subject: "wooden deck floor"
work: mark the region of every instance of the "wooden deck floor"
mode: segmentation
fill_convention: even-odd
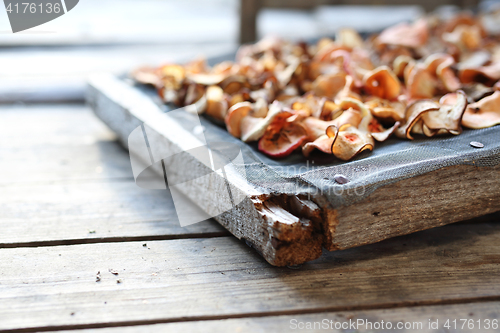
[[[183,228],[179,227],[169,192],[140,189],[134,183],[127,153],[115,141],[114,135],[82,104],[0,106],[0,291],[0,331],[30,332],[87,329],[106,332],[166,331],[173,332],[269,332],[288,331],[308,322],[363,320],[374,322],[423,322],[422,330],[400,330],[400,332],[434,332],[427,322],[438,320],[440,328],[449,319],[458,321],[456,332],[493,332],[499,329],[484,329],[486,321],[500,320],[500,218],[498,214],[384,241],[380,243],[339,252],[326,253],[318,260],[293,269],[272,267],[250,248],[230,235],[213,220]],[[474,320],[475,328],[462,327],[461,319]]]

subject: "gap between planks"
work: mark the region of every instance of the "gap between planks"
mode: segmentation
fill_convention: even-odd
[[[0,248],[46,247],[55,246],[78,245],[87,244],[108,243],[131,242],[137,241],[142,242],[163,240],[194,239],[208,238],[233,237],[227,230],[222,230],[224,231],[205,232],[186,234],[154,235],[132,236],[100,237],[102,238],[83,238],[39,241],[34,241],[10,243],[0,243]],[[459,222],[456,224],[473,224],[491,221],[496,218],[500,218],[500,212],[497,212],[476,218]],[[159,222],[163,220],[150,220],[149,222]]]
[[[18,248],[41,247],[63,246],[72,245],[92,244],[101,243],[111,243],[145,241],[171,240],[186,239],[217,238],[230,236],[233,237],[228,231],[221,231],[219,232],[211,232],[171,235],[159,235],[141,236],[133,237],[135,236],[117,237],[109,237],[81,239],[67,239],[61,240],[39,241],[26,242],[12,243],[0,243],[0,248]],[[156,221],[147,221],[151,223]]]
[[[343,307],[339,306],[326,307],[317,309],[303,309],[272,311],[236,314],[203,316],[183,317],[165,319],[141,320],[126,321],[120,322],[71,325],[47,326],[14,329],[0,330],[0,332],[12,332],[20,333],[43,332],[94,329],[128,327],[148,325],[189,322],[198,322],[218,320],[235,319],[256,318],[273,317],[287,315],[321,314],[322,313],[348,311],[381,310],[401,308],[411,308],[423,306],[453,305],[483,302],[481,303],[500,301],[500,296],[491,296],[486,297],[476,297],[450,300],[407,302],[391,302],[391,303]]]

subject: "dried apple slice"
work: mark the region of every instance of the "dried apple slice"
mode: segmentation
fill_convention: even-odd
[[[395,131],[396,136],[403,138],[407,138],[413,140],[411,133],[412,128],[424,113],[431,111],[439,110],[440,106],[439,104],[433,101],[429,100],[421,100],[414,102],[407,107],[406,114],[406,122],[400,127]]]
[[[245,76],[241,75],[232,75],[227,77],[222,81],[220,83],[221,88],[223,89],[226,94],[232,95],[240,91],[245,86],[247,82],[247,78]]]
[[[335,125],[339,128],[347,124],[357,127],[361,122],[363,118],[362,114],[358,111],[352,108],[343,111],[341,115],[329,122],[331,125]]]
[[[423,19],[420,19],[411,25],[406,23],[402,23],[388,28],[383,31],[377,38],[377,43],[384,44],[404,46],[412,48],[417,48],[424,45],[427,41],[429,35],[427,22]]]
[[[449,62],[444,62],[437,67],[436,72],[437,77],[440,79],[444,86],[449,92],[453,92],[461,88],[461,84],[459,80],[450,66],[451,66],[450,62],[448,61]]]
[[[477,49],[481,44],[482,37],[481,34],[481,30],[478,26],[472,25],[459,25],[451,32],[442,34],[443,41],[456,45],[460,49],[464,51]]]
[[[359,111],[358,111],[351,108],[347,110],[344,110],[341,115],[333,120],[329,121],[325,121],[312,117],[307,118],[303,121],[303,125],[308,133],[308,140],[313,141],[322,135],[326,133],[328,127],[333,126],[337,128],[347,125],[356,127],[361,123],[362,117]]]
[[[417,120],[412,127],[410,133],[413,134],[418,134],[423,135],[425,134],[423,129],[424,125],[424,124],[421,118]]]
[[[326,133],[326,129],[331,125],[333,125],[333,121],[325,121],[312,117],[308,117],[302,122],[304,127],[306,130],[308,138],[308,141],[313,141],[315,140]]]
[[[254,117],[250,115],[246,115],[241,121],[240,125],[241,133],[241,137],[242,141],[247,142],[259,140],[263,136],[266,131],[267,127],[271,125],[271,123],[276,122],[283,121],[288,118],[294,115],[293,111],[285,109],[282,103],[275,101],[270,105],[269,110],[265,118],[260,118]]]
[[[213,85],[208,87],[205,94],[207,101],[206,114],[216,119],[220,120],[224,120],[226,114],[228,110],[228,102],[224,96],[223,90],[218,86]]]
[[[247,116],[249,112],[253,109],[253,105],[249,102],[241,102],[234,105],[228,110],[225,120],[226,127],[229,133],[237,138],[241,138],[241,122],[243,118]]]
[[[462,83],[468,83],[477,82],[482,83],[486,85],[491,86],[500,79],[500,60],[488,66],[483,66],[475,68],[464,68],[459,71],[459,78]]]
[[[494,93],[495,89],[495,87],[488,87],[480,83],[471,83],[473,84],[468,84],[463,86],[463,90],[466,94],[468,97],[468,101],[469,103],[473,103],[478,101],[481,99]],[[498,83],[500,89],[500,80]]]
[[[305,129],[298,123],[294,122],[284,122],[284,126],[280,127],[269,126],[265,133],[259,141],[258,149],[267,155],[276,158],[280,158],[288,156],[295,150],[301,146],[307,136]]]
[[[361,100],[361,96],[357,93],[353,91],[353,87],[355,87],[354,80],[354,79],[351,75],[347,75],[346,78],[346,83],[342,90],[336,94],[335,98],[335,102],[337,103],[343,99],[346,98],[350,98],[354,99],[362,101]]]
[[[410,99],[422,99],[432,98],[435,94],[437,89],[437,85],[436,78],[429,72],[424,64],[416,64],[411,70],[408,75],[407,82],[407,92]]]
[[[197,74],[190,73],[186,73],[186,78],[198,84],[209,86],[212,85],[216,85],[222,82],[222,81],[228,76],[223,74],[203,73],[195,73]]]
[[[362,117],[364,117],[370,113],[369,109],[360,101],[356,99],[350,98],[342,98],[338,103],[339,107],[344,110],[351,108],[360,112]]]
[[[371,120],[370,121],[368,125],[368,129],[374,139],[379,142],[382,142],[388,139],[397,129],[400,125],[400,121],[396,121],[391,127],[387,129],[382,126],[383,125],[378,122],[378,120],[370,115]]]
[[[335,139],[329,137],[325,134],[323,134],[314,141],[310,142],[307,142],[302,148],[302,152],[304,156],[309,157],[310,154],[316,149],[320,151],[328,154],[332,154],[332,148],[335,141]]]
[[[393,71],[396,76],[401,79],[405,78],[404,77],[404,73],[405,69],[409,64],[413,64],[415,61],[413,58],[407,55],[401,55],[397,57],[396,57],[393,62]]]
[[[257,98],[254,105],[254,109],[251,115],[254,117],[259,118],[265,118],[267,115],[269,110],[269,106],[267,102],[264,98]]]
[[[306,112],[311,116],[313,116],[320,119],[323,112],[323,107],[326,99],[317,97],[311,94],[306,94],[306,95],[297,99],[292,105],[292,109],[297,111],[302,110]]]
[[[173,78],[176,84],[179,85],[185,79],[186,75],[186,71],[182,66],[174,64],[168,64],[160,67],[160,71],[162,78],[166,78],[169,77]]]
[[[140,67],[131,72],[130,75],[133,79],[140,83],[149,85],[153,85],[155,87],[161,87],[162,85],[162,81],[156,68],[148,67]]]
[[[374,145],[374,141],[372,137],[368,132],[360,130],[353,126],[347,126],[339,130],[337,137],[333,145],[332,150],[333,154],[338,158],[345,161],[349,160],[361,152],[365,150],[373,150]]]
[[[201,85],[196,84],[194,83],[190,83],[188,87],[186,93],[186,95],[184,101],[184,105],[188,105],[193,104],[199,100],[204,96],[205,92],[205,88]]]
[[[332,99],[343,89],[346,83],[346,76],[345,72],[341,72],[333,74],[325,74],[318,76],[312,84],[312,90],[316,96],[325,97]]]
[[[495,91],[492,95],[485,97],[477,102],[472,104],[469,104],[463,116],[462,121],[462,125],[466,127],[476,129],[485,128],[493,126],[500,124],[500,91]]]
[[[302,148],[303,155],[307,157],[316,149],[328,154],[333,154],[333,146],[338,134],[338,128],[333,125],[329,125],[326,130],[326,134],[321,135],[311,142],[307,142]]]
[[[199,73],[206,73],[207,71],[207,63],[205,58],[204,57],[200,57],[198,58],[193,60],[189,62],[184,65],[184,68],[187,73],[194,73],[192,74]]]
[[[364,42],[363,41],[363,40],[356,30],[348,28],[344,28],[337,31],[335,41],[337,44],[353,49],[357,47],[363,47]]]
[[[289,61],[290,61],[287,67],[282,71],[276,73],[276,77],[279,83],[282,88],[287,86],[291,80],[294,74],[297,70],[298,69],[300,64],[301,64],[300,60],[296,57],[291,57]]]
[[[438,134],[439,130],[433,130],[428,128],[422,120],[421,118],[418,123],[420,125],[422,133],[418,133],[421,134],[423,134],[428,137],[432,137]],[[413,129],[417,128],[416,127],[415,125]]]
[[[449,96],[445,95],[441,100],[443,102],[438,110],[423,113],[421,119],[429,131],[426,133],[430,133],[434,130],[439,130],[443,129],[453,134],[457,135],[461,133],[461,120],[467,106],[467,97],[463,91],[458,91],[447,95],[455,95],[453,96]],[[445,103],[453,102],[453,104],[445,104]]]
[[[430,56],[425,60],[424,64],[429,74],[434,75],[441,80],[445,89],[450,92],[453,92],[459,89],[461,85],[453,70],[452,71],[451,66],[455,64],[455,61],[451,55],[447,54],[442,54],[438,53]]]
[[[389,67],[385,66],[381,66],[365,74],[363,79],[363,83],[364,89],[370,94],[382,98],[390,100],[396,99],[399,95],[401,90],[401,85],[396,75],[391,71]]]
[[[394,122],[398,121],[400,122],[405,119],[406,107],[405,103],[398,101],[393,102],[375,97],[365,102],[365,106],[370,110],[372,115],[378,118],[385,120],[389,120]]]

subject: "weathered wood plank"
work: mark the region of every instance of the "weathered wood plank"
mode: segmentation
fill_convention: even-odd
[[[132,180],[77,182],[46,184],[19,184],[3,188],[0,192],[0,247],[30,246],[119,240],[157,238],[163,239],[204,235],[205,237],[224,235],[228,232],[214,221],[208,221],[182,228],[179,223],[171,196],[167,190],[147,190],[139,188]]]
[[[134,239],[191,237],[203,234],[207,237],[226,234],[225,230],[214,222],[205,222],[186,228],[180,228],[170,194],[166,191],[143,190],[134,184],[128,153],[115,140],[116,136],[98,120],[87,107],[79,105],[41,105],[35,106],[0,106],[0,140],[6,144],[0,145],[0,213],[0,247],[27,246]]]
[[[500,223],[491,223],[451,225],[389,240],[363,247],[328,253],[319,260],[304,265],[298,270],[271,267],[246,246],[232,237],[147,242],[146,248],[141,242],[94,244],[52,247],[0,249],[0,329],[67,327],[71,325],[105,325],[160,321],[178,321],[220,318],[235,316],[253,316],[370,309],[412,305],[424,305],[491,300],[500,300],[500,286],[498,280],[500,272]],[[117,270],[119,275],[110,274],[109,269]],[[100,282],[95,282],[98,271],[101,277]]]
[[[116,136],[91,113],[88,108],[82,105],[51,105],[21,106],[0,106],[0,139],[4,144],[0,145],[0,187],[30,182],[48,182],[70,180],[133,178],[128,153],[116,143]]]
[[[325,231],[326,239],[324,245],[329,250],[343,249],[383,240],[387,238],[447,224],[472,218],[482,214],[489,214],[500,210],[500,165],[493,167],[480,167],[461,165],[444,168],[379,188],[367,198],[348,207],[342,207],[335,211],[333,221],[325,221]]]
[[[452,332],[499,332],[494,328],[500,320],[500,302],[485,302],[477,303],[410,307],[373,310],[286,315],[278,316],[210,320],[161,324],[140,325],[127,327],[114,327],[98,329],[85,329],[78,332],[112,333],[159,332],[183,333],[188,332],[246,332],[250,333],[263,332],[288,332],[292,330],[311,332],[327,331],[332,332],[356,332],[391,331],[390,327],[397,332],[418,332],[427,333],[436,332],[437,328],[445,332],[445,325],[449,324]],[[383,329],[374,329],[374,327],[383,327]]]

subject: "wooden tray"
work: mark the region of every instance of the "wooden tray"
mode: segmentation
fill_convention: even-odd
[[[217,221],[237,237],[259,252],[270,264],[278,266],[295,265],[319,258],[323,248],[331,251],[340,250],[380,241],[385,239],[476,217],[500,210],[500,165],[485,167],[470,165],[457,165],[446,167],[380,187],[364,199],[351,205],[335,207],[321,194],[310,197],[268,192],[249,182],[237,173],[229,170],[231,187],[237,190],[244,198],[237,207],[215,217]],[[116,132],[122,144],[126,147],[129,134],[142,123],[148,127],[150,143],[160,144],[169,149],[183,150],[186,141],[196,140],[193,134],[183,128],[175,119],[168,116],[152,98],[126,81],[110,75],[95,75],[89,80],[88,101],[98,117]],[[219,194],[212,189],[226,186],[228,180],[214,173],[210,185],[200,182],[183,191],[205,212],[210,212],[219,202]],[[182,173],[204,166],[196,158],[185,155],[185,168],[170,171]],[[204,126],[217,126],[207,122]]]

